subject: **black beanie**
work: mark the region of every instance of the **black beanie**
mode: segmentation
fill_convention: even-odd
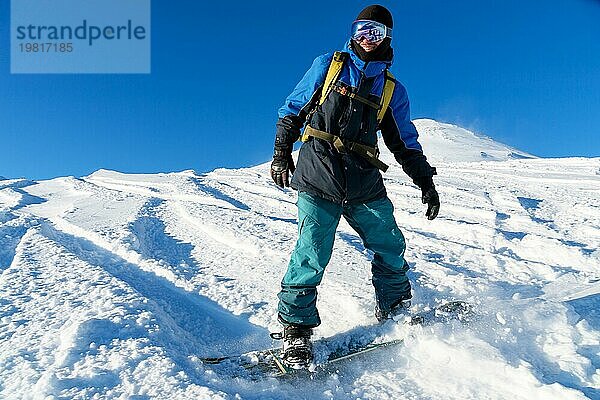
[[[391,61],[393,57],[393,50],[391,47],[391,38],[386,37],[380,45],[374,50],[370,52],[365,51],[353,38],[351,41],[351,47],[354,53],[357,54],[360,59],[367,62],[372,61]],[[390,11],[380,5],[372,5],[363,9],[356,18],[358,20],[369,20],[381,23],[391,29],[393,28],[393,20]]]
[[[392,30],[393,26],[393,19],[391,14],[389,10],[384,7],[380,5],[370,5],[362,10],[357,17],[356,20],[368,20],[375,21],[381,23],[385,25]]]

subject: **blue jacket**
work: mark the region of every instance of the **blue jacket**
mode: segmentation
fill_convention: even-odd
[[[418,141],[418,133],[410,118],[408,95],[403,85],[397,82],[390,104],[381,123],[377,125],[376,116],[378,111],[333,89],[323,105],[317,105],[327,72],[333,56],[333,52],[317,57],[310,68],[288,97],[278,113],[277,140],[281,143],[293,144],[298,138],[298,129],[304,125],[306,118],[310,117],[309,124],[314,128],[328,132],[345,139],[373,146],[377,143],[377,129],[381,131],[385,143],[408,175],[421,187],[430,184],[435,170],[428,164]],[[328,142],[314,138],[302,145],[296,170],[292,178],[291,186],[295,189],[308,192],[337,203],[368,202],[386,195],[381,173],[365,159],[354,153],[341,154]],[[343,51],[350,54],[335,84],[379,104],[383,90],[385,73],[391,62],[378,61],[364,62],[352,50],[348,41]]]

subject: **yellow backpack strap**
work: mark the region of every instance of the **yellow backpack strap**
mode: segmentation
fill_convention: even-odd
[[[333,85],[339,76],[341,72],[344,62],[348,55],[348,53],[336,51],[330,64],[324,83],[321,95],[319,102],[319,105],[322,105],[331,91]]]
[[[378,124],[380,124],[391,101],[395,87],[395,79],[392,73],[388,69],[385,72],[385,80],[384,85],[383,92],[381,97],[380,106],[377,116],[377,120]]]
[[[322,105],[331,91],[333,85],[336,81],[340,74],[344,63],[348,56],[348,53],[339,51],[336,51],[329,66],[322,89],[321,94],[318,105]],[[304,133],[300,139],[302,142],[306,142],[309,140],[309,136],[310,135],[306,134],[306,128]]]

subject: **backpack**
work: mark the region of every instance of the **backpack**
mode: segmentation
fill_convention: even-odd
[[[377,123],[380,124],[391,101],[395,87],[396,80],[391,72],[386,68],[384,79],[384,86],[379,105],[353,93],[345,94],[348,96],[378,109],[377,118]],[[336,51],[331,62],[327,72],[322,91],[318,104],[319,105],[323,104],[333,88],[334,84],[337,80],[340,74],[344,64],[349,55],[347,52]],[[301,140],[304,142],[308,141],[310,136],[305,132],[302,136]]]
[[[349,54],[345,52],[336,51],[327,72],[322,91],[321,96],[318,103],[309,114],[307,119],[308,123],[301,138],[301,142],[306,142],[312,137],[324,140],[331,143],[341,153],[348,151],[354,152],[365,159],[381,171],[386,172],[389,166],[378,159],[379,151],[376,145],[373,147],[357,142],[347,140],[343,140],[339,137],[330,133],[313,128],[310,124],[310,115],[315,112],[318,106],[323,104],[333,88],[341,72],[343,65]],[[395,87],[395,79],[389,70],[385,69],[384,86],[379,105],[352,92],[344,92],[342,94],[364,103],[377,110],[377,124],[380,124],[390,103]]]

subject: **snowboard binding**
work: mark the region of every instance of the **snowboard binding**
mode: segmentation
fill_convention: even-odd
[[[275,333],[271,333],[271,338],[278,340],[283,340],[283,346],[280,357],[281,361],[286,367],[297,370],[300,369],[307,369],[313,360],[313,353],[312,344],[310,337],[312,334],[312,329],[293,325],[286,325],[283,332]]]
[[[412,304],[410,299],[399,300],[399,302],[393,306],[388,310],[380,309],[379,304],[376,304],[375,311],[375,315],[378,321],[382,323],[390,319],[395,319],[400,316],[407,314]]]

